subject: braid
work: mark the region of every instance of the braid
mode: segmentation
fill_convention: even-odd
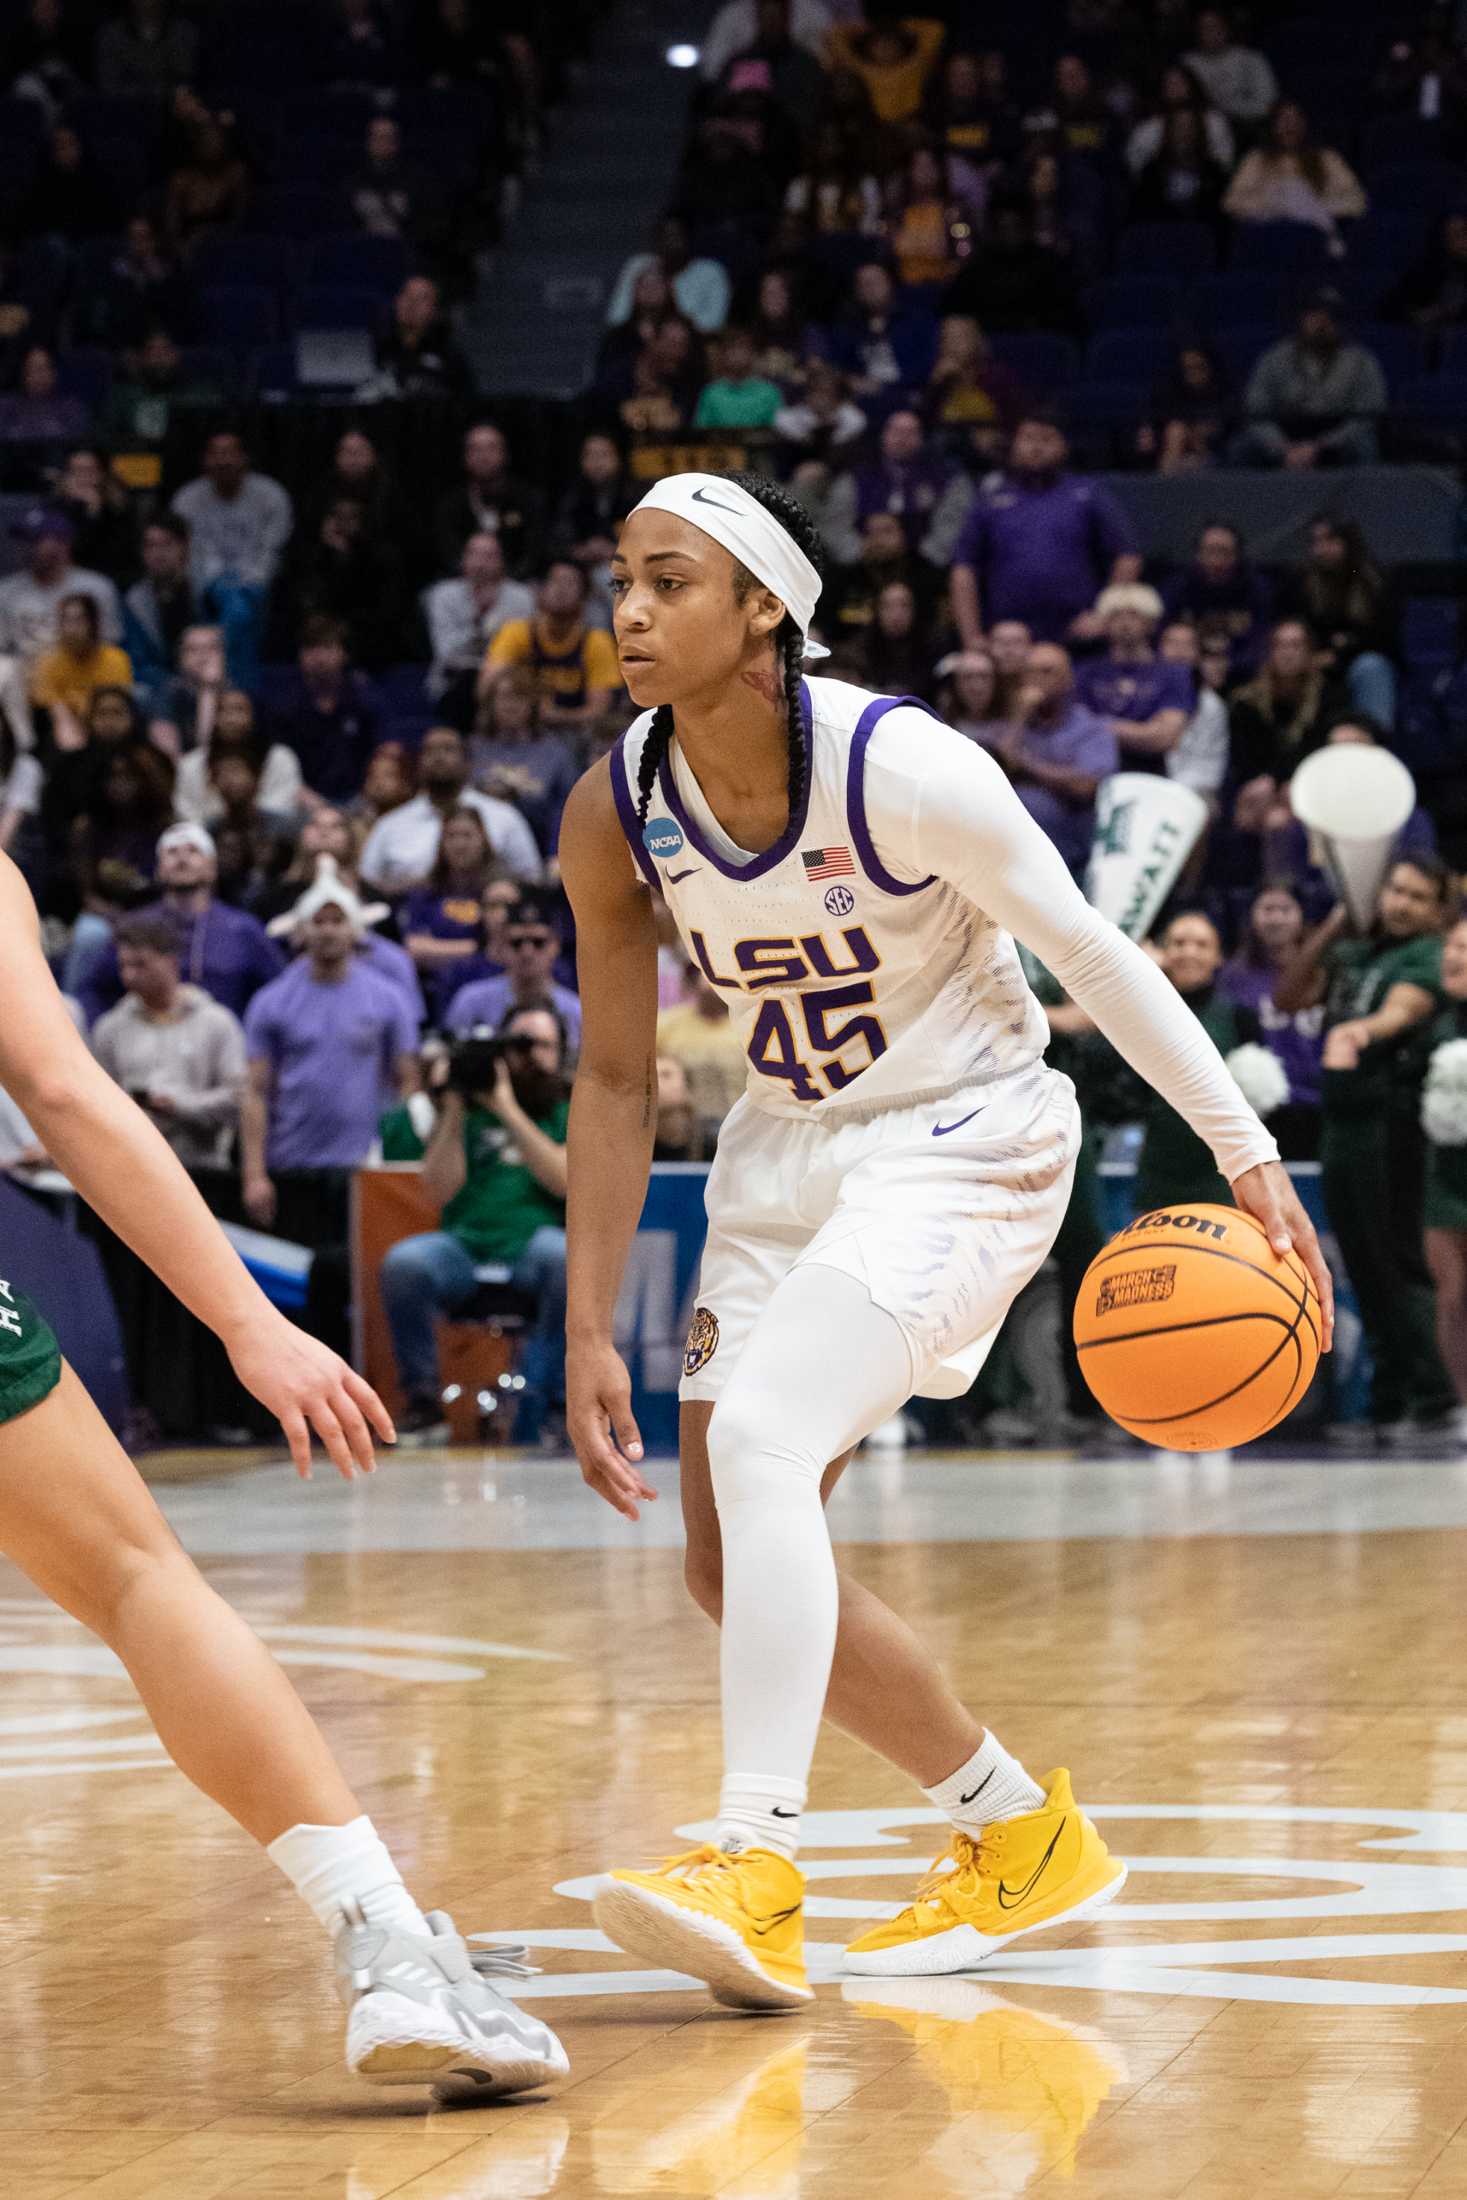
[[[788,800],[792,818],[804,801],[809,764],[801,705],[803,674],[804,637],[793,619],[786,615],[773,637],[783,676],[789,758]],[[765,476],[738,471],[724,476],[759,502],[784,529],[819,572],[823,563],[823,545],[818,531],[806,510],[787,489]],[[663,705],[655,711],[642,748],[638,772],[637,820],[645,827],[656,779],[673,737],[674,718],[671,706]],[[736,568],[736,592],[742,596],[754,577]]]
[[[638,796],[637,809],[638,823],[646,827],[650,802],[659,769],[668,752],[674,729],[674,715],[670,705],[662,705],[656,709],[643,745],[638,772]]]
[[[783,664],[788,754],[789,758],[788,801],[791,821],[799,813],[804,803],[808,770],[808,755],[804,732],[801,699],[803,676],[804,637],[792,619],[786,618],[780,637],[780,648]]]

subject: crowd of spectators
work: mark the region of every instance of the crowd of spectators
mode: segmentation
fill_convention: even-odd
[[[1449,8],[1348,9],[1345,24],[1300,10],[1191,8],[1169,0],[1077,0],[1036,10],[935,8],[930,18],[800,0],[729,0],[709,32],[680,184],[647,250],[626,261],[612,290],[598,392],[627,433],[650,440],[692,431],[743,432],[803,489],[821,489],[849,447],[877,440],[892,410],[909,407],[923,428],[928,466],[980,472],[1023,403],[1062,395],[1085,456],[1171,474],[1219,464],[1300,468],[1367,461],[1380,451],[1456,444],[1467,360],[1456,339],[1467,310],[1467,72]]]
[[[1098,783],[1119,769],[1162,774],[1201,795],[1209,816],[1156,951],[1222,1045],[1270,1049],[1288,1084],[1273,1120],[1290,1156],[1325,1155],[1340,1202],[1362,1167],[1336,1081],[1384,1044],[1396,1117],[1412,1120],[1432,1014],[1456,1018],[1446,865],[1467,869],[1467,660],[1449,607],[1377,565],[1331,470],[1389,451],[1403,415],[1389,330],[1446,384],[1467,296],[1467,214],[1448,203],[1467,90],[1457,45],[1416,10],[1394,45],[1365,30],[1334,82],[1215,9],[1072,0],[1043,42],[966,37],[962,18],[830,22],[819,0],[731,0],[706,41],[682,178],[648,251],[607,272],[609,319],[593,386],[542,441],[519,410],[480,403],[441,307],[498,213],[414,165],[410,89],[492,93],[499,164],[533,152],[549,75],[536,33],[459,5],[322,8],[321,83],[372,91],[346,198],[361,236],[400,243],[402,280],[368,388],[294,441],[198,338],[211,255],[246,238],[272,184],[244,101],[200,119],[224,12],[36,0],[0,68],[47,128],[0,264],[0,490],[13,489],[0,590],[0,839],[35,889],[55,969],[103,1060],[167,1134],[221,1216],[313,1247],[306,1319],[345,1343],[347,1182],[367,1156],[421,1162],[442,1222],[397,1250],[383,1279],[410,1430],[439,1429],[432,1318],[467,1303],[488,1263],[533,1301],[521,1432],[554,1420],[565,1109],[579,1033],[574,937],[555,862],[566,794],[627,723],[605,580],[617,528],[647,478],[673,464],[751,462],[789,480],[823,534],[822,674],[925,701],[993,755],[1079,876],[1091,849]],[[1327,936],[1333,889],[1289,800],[1294,769],[1317,748],[1385,742],[1415,771],[1421,804],[1401,835],[1378,968]],[[1096,459],[1171,473],[1272,465],[1320,478],[1303,542],[1248,542],[1221,494],[1188,559],[1151,558]],[[658,1156],[706,1159],[746,1069],[720,997],[687,962],[662,917]],[[111,1242],[144,1436],[248,1425],[249,1408],[195,1337],[192,1384],[168,1312]],[[1146,1123],[1151,1175],[1191,1170],[1197,1157],[1058,1002],[1052,1011],[1097,1126]],[[1434,166],[1438,239],[1372,293],[1375,242],[1408,217],[1382,186],[1386,124]],[[87,195],[99,100],[155,102],[159,159],[133,194]],[[1440,1410],[1429,1293],[1406,1248],[1365,1318],[1376,1342],[1405,1306],[1423,1375],[1379,1415]],[[1438,1307],[1467,1311],[1467,1192],[1431,1252]],[[1281,314],[1243,357],[1217,314],[1254,307],[1266,286]],[[453,1052],[488,1031],[508,1042],[468,1085]],[[1393,985],[1410,987],[1411,1024],[1346,1032],[1389,1007]],[[1113,370],[1122,341],[1152,342],[1154,379]],[[40,1159],[26,1127],[3,1124],[9,1162]],[[1415,943],[1399,977],[1383,943]]]

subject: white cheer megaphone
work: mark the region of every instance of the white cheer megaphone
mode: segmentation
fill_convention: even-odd
[[[1085,882],[1086,897],[1133,940],[1143,939],[1196,844],[1210,813],[1205,800],[1191,788],[1158,774],[1125,771],[1102,780],[1097,793],[1095,829]]]
[[[1313,857],[1330,875],[1358,933],[1367,932],[1374,920],[1377,896],[1387,870],[1396,838],[1415,808],[1416,792],[1412,775],[1399,758],[1381,747],[1341,743],[1318,750],[1299,765],[1290,782],[1289,797],[1295,818],[1310,831]]]

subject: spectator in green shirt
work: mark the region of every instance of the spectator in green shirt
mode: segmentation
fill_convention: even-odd
[[[1441,1005],[1442,934],[1450,896],[1450,873],[1436,858],[1419,857],[1392,862],[1381,889],[1374,923],[1366,937],[1347,939],[1348,913],[1342,906],[1312,932],[1274,989],[1275,1006],[1286,1015],[1324,999],[1326,1032],[1322,1073],[1321,1187],[1328,1217],[1356,1297],[1373,1364],[1371,1421],[1384,1441],[1417,1441],[1422,1432],[1448,1434],[1455,1397],[1436,1344],[1434,1295],[1423,1252],[1425,1137],[1418,1111],[1433,1018]]]
[[[755,343],[748,329],[727,328],[719,341],[720,376],[704,386],[697,402],[693,425],[698,428],[755,430],[771,428],[785,401],[779,385],[754,373]]]
[[[514,1428],[517,1442],[535,1442],[561,1379],[564,1364],[566,1131],[569,1111],[563,1026],[549,1003],[521,1006],[507,1017],[497,1036],[506,1043],[482,1085],[465,1090],[445,1060],[439,1082],[436,1118],[425,1146],[406,1107],[391,1112],[381,1125],[384,1160],[421,1160],[424,1188],[441,1209],[441,1227],[393,1245],[382,1264],[381,1287],[406,1406],[398,1427],[421,1442],[444,1442],[434,1318],[463,1306],[476,1294],[481,1264],[507,1268],[515,1287],[534,1294],[538,1306],[519,1366],[525,1383]]]

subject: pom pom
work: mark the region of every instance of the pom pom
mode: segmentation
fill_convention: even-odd
[[[1421,1119],[1428,1137],[1436,1144],[1453,1147],[1467,1145],[1467,1040],[1459,1039],[1446,1042],[1435,1049],[1430,1059],[1422,1094]]]
[[[1289,1099],[1289,1083],[1286,1071],[1276,1055],[1265,1046],[1255,1043],[1246,1043],[1231,1051],[1225,1058],[1226,1066],[1245,1098],[1261,1118],[1266,1118]]]

